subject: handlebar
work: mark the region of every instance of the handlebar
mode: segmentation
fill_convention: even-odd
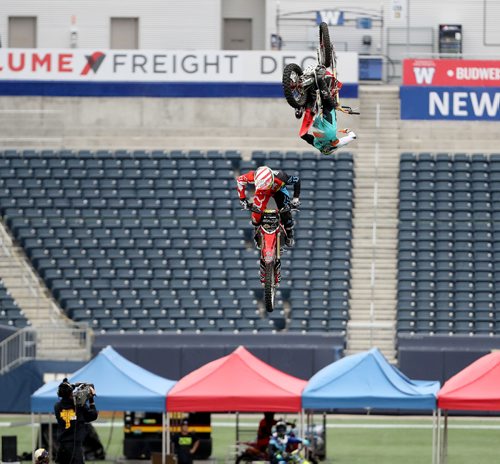
[[[354,111],[351,107],[343,105],[336,108],[343,112],[348,114],[359,115],[360,115],[360,112],[358,111]]]
[[[294,207],[290,204],[285,205],[283,208],[279,209],[267,209],[263,211],[256,207],[255,207],[253,203],[252,202],[249,206],[248,210],[255,213],[259,214],[268,213],[281,213],[279,214],[289,211],[299,211],[299,208]]]

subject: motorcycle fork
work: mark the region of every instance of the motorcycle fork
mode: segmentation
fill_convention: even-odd
[[[281,235],[279,231],[277,231],[273,234],[262,234],[262,243],[260,265],[260,280],[263,285],[265,283],[266,271],[265,269],[266,265],[266,257],[268,257],[268,262],[274,262],[275,270],[276,282],[278,282],[281,277],[276,270],[280,271],[281,265],[280,263],[278,268],[276,267],[277,263],[280,262],[280,245]]]

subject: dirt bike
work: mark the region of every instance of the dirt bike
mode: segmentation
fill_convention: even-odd
[[[257,243],[261,250],[260,257],[260,280],[264,288],[264,300],[266,311],[271,313],[274,309],[274,302],[276,290],[279,285],[281,278],[281,255],[283,244],[287,237],[286,231],[281,221],[280,213],[291,211],[298,211],[289,204],[280,209],[269,209],[262,212],[252,204],[249,209],[262,215],[262,219],[257,229],[255,237]]]
[[[244,442],[240,444],[246,447],[241,451],[239,452],[236,458],[235,463],[236,464],[248,463],[258,461],[268,461],[268,456],[267,452],[260,451],[257,446],[257,442]]]
[[[288,455],[287,459],[287,463],[305,464],[309,464],[314,462],[313,461],[309,461],[304,455],[303,451],[304,447],[299,447],[299,448],[293,451]]]
[[[314,116],[320,112],[322,106],[316,71],[318,65],[327,67],[324,79],[328,88],[328,95],[322,98],[330,100],[331,106],[342,112],[349,114],[360,114],[350,107],[340,105],[339,98],[339,91],[343,84],[337,78],[337,58],[333,44],[330,39],[328,27],[326,23],[322,22],[319,26],[319,46],[317,49],[317,66],[309,66],[304,70],[297,64],[291,63],[284,67],[282,81],[285,98],[289,105],[295,109],[295,115],[297,119],[304,117],[299,133],[300,137],[308,132],[314,120]]]

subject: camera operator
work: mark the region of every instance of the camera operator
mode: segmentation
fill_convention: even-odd
[[[84,389],[80,389],[77,385],[70,384],[66,378],[65,378],[58,388],[57,396],[61,398],[55,405],[54,410],[58,425],[58,434],[59,448],[57,453],[56,462],[59,464],[84,464],[83,443],[87,430],[86,423],[96,420],[98,416],[94,401],[95,392],[94,387],[86,384]]]

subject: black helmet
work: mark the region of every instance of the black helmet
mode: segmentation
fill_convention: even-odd
[[[73,387],[69,382],[67,378],[64,378],[62,383],[59,385],[57,393],[58,397],[64,398],[68,398],[71,397],[73,391]]]
[[[287,429],[287,426],[285,422],[283,421],[279,421],[276,425],[276,432],[279,434],[285,434]]]

